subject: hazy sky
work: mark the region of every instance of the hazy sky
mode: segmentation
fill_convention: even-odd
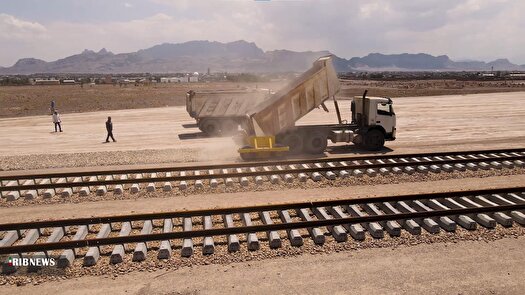
[[[50,61],[80,52],[84,49],[99,50],[104,47],[115,53],[134,51],[162,43],[175,43],[193,40],[205,40],[226,42],[242,39],[255,43],[264,50],[289,49],[298,51],[315,50],[329,50],[342,57],[362,56],[371,52],[392,53],[416,53],[423,52],[436,55],[447,54],[453,59],[475,59],[488,61],[504,57],[509,58],[513,63],[525,64],[525,0],[289,0],[88,0],[0,0],[0,66],[12,66],[19,58],[33,57]]]

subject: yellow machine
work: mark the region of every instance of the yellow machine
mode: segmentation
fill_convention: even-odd
[[[276,144],[275,136],[249,136],[248,139],[248,145],[238,150],[242,159],[245,160],[251,160],[259,158],[270,157],[277,157],[284,154],[289,151],[289,147]]]

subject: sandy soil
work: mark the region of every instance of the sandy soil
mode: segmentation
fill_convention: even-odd
[[[110,85],[98,85],[91,87],[85,84],[83,89],[78,85],[34,86],[8,86],[0,87],[0,118],[40,115],[45,115],[49,113],[50,101],[55,99],[57,108],[62,113],[74,113],[105,110],[148,108],[185,105],[185,93],[190,90],[205,89],[235,89],[241,87],[256,87],[276,89],[282,86],[284,82],[244,83],[222,82],[214,82],[212,83],[174,83],[136,86],[130,85],[121,87]]]
[[[40,116],[4,119],[0,119],[0,169],[36,168],[32,167],[9,168],[6,163],[13,160],[5,156],[36,154],[48,155],[37,159],[29,157],[28,165],[39,161],[47,161],[54,165],[71,166],[70,162],[80,163],[84,166],[127,164],[155,162],[218,161],[238,160],[235,143],[229,138],[203,138],[183,107],[166,107],[160,108],[67,114],[62,116],[64,133],[54,133],[50,116]],[[508,147],[522,147],[525,143],[525,132],[523,128],[525,113],[525,92],[505,93],[395,98],[395,109],[398,120],[398,133],[396,141],[387,143],[384,153],[410,152],[434,150],[451,150]],[[335,123],[335,112],[325,113],[321,110],[315,110],[302,119],[298,124]],[[113,116],[116,143],[103,144],[105,137],[105,128],[104,123],[107,116]],[[328,151],[328,155],[354,154],[362,152],[351,146],[335,147]],[[349,101],[341,101],[343,117],[349,117]],[[52,156],[52,154],[72,154],[61,156]],[[136,154],[136,150],[148,150]],[[73,153],[89,153],[82,156]],[[25,161],[23,157],[14,160]],[[127,151],[121,155],[121,151]]]
[[[185,83],[176,83],[134,86],[130,85],[122,87],[110,85],[96,85],[91,87],[85,84],[83,89],[78,85],[34,86],[8,86],[0,87],[0,118],[39,115],[44,115],[48,113],[50,101],[55,100],[61,113],[73,113],[105,110],[132,109],[184,105],[185,93],[191,89],[229,89],[241,87],[254,87],[269,88],[277,90],[286,84],[286,81],[272,82],[245,83],[237,82]],[[385,81],[353,80],[342,80],[342,87],[341,96],[361,95],[365,88],[379,96],[399,97],[412,96],[423,96],[480,93],[516,91],[525,91],[525,81],[469,81],[435,80]]]
[[[522,278],[525,273],[523,249],[524,237],[490,241],[425,244],[409,247],[366,249],[321,255],[307,254],[223,265],[206,265],[180,268],[176,270],[135,271],[118,277],[90,276],[24,287],[0,286],[0,291],[23,293],[126,293],[143,294],[158,293],[185,294],[262,293],[439,293],[491,293],[520,294],[525,288]],[[237,156],[231,138],[199,138],[183,107],[165,107],[161,108],[63,114],[64,133],[53,134],[49,116],[41,116],[0,119],[0,169],[15,169],[129,164],[142,163],[235,160]],[[398,140],[388,143],[390,153],[508,147],[524,147],[525,92],[508,93],[395,98],[398,121]],[[0,208],[0,223],[56,218],[64,218],[233,206],[327,199],[387,195],[524,185],[525,174],[493,177],[454,179],[414,183],[281,190],[269,192],[246,192],[182,196],[175,198],[151,198],[139,200],[113,200],[75,204],[71,203],[5,208]],[[335,114],[326,114],[319,109],[301,120],[303,124],[335,122]],[[101,144],[105,136],[104,122],[107,115],[114,117],[117,143]],[[360,153],[354,149],[333,148],[326,156]],[[342,101],[342,108],[349,110],[348,101]]]
[[[474,231],[459,230],[455,233],[425,234],[415,237],[405,232],[400,238],[387,237],[376,241],[371,238],[364,242],[335,243],[329,236],[325,246],[314,246],[308,238],[303,247],[278,250],[261,250],[254,253],[244,250],[231,256],[225,252],[225,247],[218,246],[215,255],[204,257],[198,253],[191,260],[175,256],[164,262],[156,261],[154,250],[149,253],[148,260],[140,264],[127,261],[121,265],[111,266],[106,255],[94,268],[83,268],[78,265],[69,274],[50,278],[34,276],[18,275],[0,278],[0,290],[8,292],[48,294],[52,293],[85,294],[89,293],[174,294],[275,293],[291,294],[348,293],[391,293],[432,294],[453,293],[472,294],[500,292],[504,294],[518,294],[525,286],[520,278],[525,274],[522,251],[524,227],[516,226],[507,230],[499,226],[493,230],[481,229]],[[4,209],[0,210],[0,222],[74,217],[120,213],[133,213],[159,211],[169,208],[175,210],[238,205],[276,203],[297,201],[413,193],[523,185],[525,175],[481,179],[473,178],[429,182],[424,186],[414,183],[374,186],[361,186],[349,188],[332,188],[275,192],[271,195],[263,192],[224,194],[177,199],[152,199],[147,202],[125,201],[108,201],[79,204],[67,204]],[[8,281],[14,281],[24,286],[16,287],[12,283],[2,286]]]
[[[28,285],[23,287],[9,286],[0,286],[5,293],[30,294],[183,294],[321,294],[490,294],[522,294],[525,287],[525,256],[522,252],[525,237],[518,237],[486,242],[465,241],[454,243],[442,243],[385,249],[365,249],[355,251],[316,255],[305,254],[300,256],[222,265],[209,265],[185,267],[175,270],[159,270],[151,272],[135,272],[117,277],[100,276],[96,277],[88,276],[62,281],[45,283],[37,286]]]
[[[415,96],[426,96],[447,95],[462,94],[485,93],[516,91],[521,91],[525,90],[525,81],[520,80],[512,81],[468,81],[446,80],[419,80],[397,81],[365,80],[342,80],[342,87],[341,96],[348,96],[361,95],[366,89],[378,96],[396,97]]]

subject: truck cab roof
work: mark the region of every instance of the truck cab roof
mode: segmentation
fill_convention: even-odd
[[[384,103],[392,103],[392,100],[390,98],[382,97],[371,97],[367,96],[366,98],[370,100],[371,102]],[[362,96],[354,96],[354,99],[362,99]]]

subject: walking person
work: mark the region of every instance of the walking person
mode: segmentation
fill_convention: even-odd
[[[58,129],[61,132],[63,132],[61,126],[61,120],[60,116],[57,111],[54,111],[53,115],[52,116],[53,121],[55,129],[55,132],[58,132]]]
[[[54,100],[52,100],[51,103],[50,108],[52,116],[55,112],[56,108],[56,104]]]
[[[115,142],[117,141],[115,140],[112,132],[113,130],[113,125],[111,119],[111,117],[108,117],[106,123],[107,137],[105,142],[108,143],[109,141],[110,136],[114,143]]]

